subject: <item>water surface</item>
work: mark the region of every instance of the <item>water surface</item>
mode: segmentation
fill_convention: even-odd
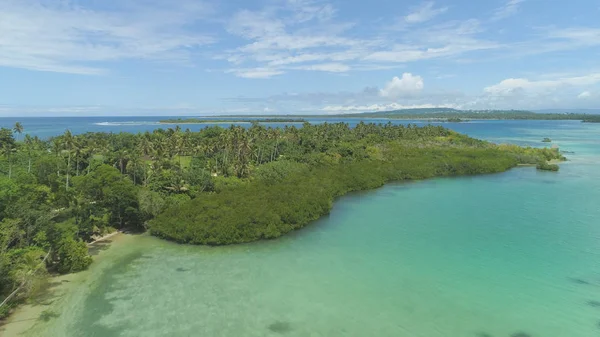
[[[600,335],[600,157],[600,125],[571,122],[538,122],[483,122],[451,125],[456,129],[485,139],[543,146],[541,139],[548,136],[564,150],[570,151],[570,162],[562,164],[560,173],[540,172],[531,167],[515,169],[501,174],[392,184],[377,190],[353,194],[340,199],[330,214],[306,228],[274,241],[228,247],[212,248],[177,245],[146,236],[123,239],[101,254],[100,260],[68,286],[72,289],[48,307],[59,315],[47,322],[38,322],[28,336],[92,336],[96,337],[129,336],[295,336],[483,337],[488,336],[592,337]]]

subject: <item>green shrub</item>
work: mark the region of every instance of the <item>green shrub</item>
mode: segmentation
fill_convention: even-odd
[[[559,166],[555,164],[551,164],[547,162],[544,161],[537,164],[536,168],[539,170],[550,171],[555,171],[553,172],[559,171]]]
[[[58,261],[57,270],[61,273],[69,273],[84,270],[91,264],[92,260],[88,253],[87,245],[82,240],[75,240],[72,236],[67,236],[62,239],[59,244],[57,253],[58,257]]]

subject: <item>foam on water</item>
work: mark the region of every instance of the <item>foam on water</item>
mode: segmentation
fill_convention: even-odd
[[[93,123],[94,125],[103,126],[136,126],[155,125],[160,125],[163,123],[151,121],[124,121],[122,122],[101,122]]]

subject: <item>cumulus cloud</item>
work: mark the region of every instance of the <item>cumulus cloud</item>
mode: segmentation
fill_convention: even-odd
[[[409,95],[413,95],[423,90],[424,86],[424,82],[421,76],[414,75],[410,73],[404,73],[401,78],[395,76],[391,81],[386,84],[384,88],[380,90],[380,96],[383,97],[395,99],[396,98]]]
[[[592,96],[591,92],[589,91],[585,91],[581,93],[577,96],[580,99],[586,99]]]

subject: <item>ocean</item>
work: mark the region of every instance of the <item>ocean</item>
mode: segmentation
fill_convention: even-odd
[[[570,121],[476,121],[465,123],[443,123],[448,128],[490,141],[533,146],[549,146],[540,140],[548,136],[569,158],[558,173],[538,171],[531,167],[518,168],[499,174],[395,183],[376,190],[350,194],[338,200],[330,214],[305,228],[274,241],[215,248],[178,245],[147,236],[127,236],[115,239],[109,248],[97,253],[95,262],[88,271],[63,278],[50,301],[41,307],[51,314],[49,319],[35,321],[24,336],[83,336],[88,337],[137,336],[212,336],[235,337],[273,336],[508,337],[592,337],[600,334],[600,125]],[[47,138],[69,127],[74,133],[93,131],[118,132],[140,132],[160,127],[154,118],[95,118],[51,119],[21,120],[28,132]],[[10,125],[15,120],[0,119],[0,126]]]

